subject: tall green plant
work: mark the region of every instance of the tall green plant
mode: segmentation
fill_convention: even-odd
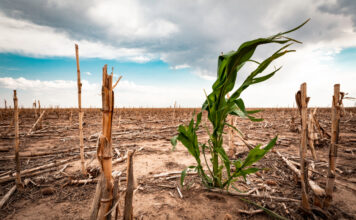
[[[206,186],[211,187],[228,188],[235,179],[241,176],[246,178],[246,175],[257,172],[260,169],[250,166],[264,156],[276,143],[277,136],[274,138],[263,148],[259,145],[249,151],[248,155],[243,161],[239,160],[231,161],[228,157],[223,147],[223,135],[224,127],[228,126],[239,132],[237,128],[232,125],[227,123],[226,118],[231,115],[248,118],[252,121],[262,121],[262,118],[256,118],[251,115],[260,111],[247,111],[243,101],[240,97],[241,93],[251,85],[262,82],[272,77],[281,67],[278,68],[266,75],[257,77],[261,73],[268,67],[271,62],[284,55],[295,50],[286,50],[293,42],[302,43],[286,36],[283,36],[300,28],[310,20],[307,21],[295,28],[285,32],[277,34],[267,38],[260,38],[243,43],[237,50],[218,57],[217,79],[212,87],[212,92],[208,95],[202,107],[201,112],[197,114],[195,121],[193,117],[188,126],[182,125],[178,126],[178,135],[170,139],[174,148],[179,140],[188,150],[191,155],[195,158],[197,165],[191,166],[182,171],[181,180],[182,185],[188,168],[195,169]],[[251,59],[251,58],[258,46],[271,43],[284,45],[261,63]],[[237,73],[247,62],[252,62],[257,64],[257,68],[246,78],[240,87],[233,92],[230,98],[225,98],[227,94],[234,89]],[[207,144],[198,142],[197,131],[201,122],[202,114],[205,110],[208,114],[208,118],[214,130],[210,131],[206,127],[209,137]],[[211,166],[207,160],[206,155],[208,149],[211,155]],[[202,154],[208,170],[204,171],[201,159]],[[226,174],[223,178],[223,171],[225,167]],[[234,170],[231,169],[234,165]]]

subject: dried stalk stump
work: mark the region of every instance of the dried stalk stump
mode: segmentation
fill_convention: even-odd
[[[114,106],[114,93],[112,89],[112,83],[113,75],[107,75],[107,65],[105,65],[103,69],[102,94],[102,129],[102,133],[100,137],[99,137],[97,154],[99,162],[100,162],[104,178],[102,189],[102,193],[100,201],[100,206],[98,216],[99,219],[104,219],[106,214],[111,208],[112,201],[113,197],[113,189],[112,166],[112,121]]]
[[[20,167],[19,147],[19,119],[18,106],[18,102],[16,90],[14,90],[14,98],[13,96],[14,104],[14,117],[15,135],[14,147],[15,153],[15,159],[16,177],[16,185],[18,188],[22,188],[23,186],[21,182]]]
[[[307,87],[306,83],[303,83],[300,88],[300,89],[296,95],[296,100],[301,116],[301,120],[302,128],[301,133],[300,150],[299,148],[300,156],[300,176],[302,189],[302,193],[301,208],[308,213],[310,213],[310,205],[309,205],[307,193],[308,193],[308,186],[307,182],[308,178],[308,173],[306,170],[306,160],[305,160],[307,148],[307,106],[309,101],[309,97],[307,97]]]
[[[76,43],[75,45],[76,58],[77,72],[77,76],[78,94],[78,100],[79,118],[79,128],[80,146],[80,154],[81,160],[82,174],[85,175],[86,173],[85,165],[84,152],[84,148],[83,129],[83,122],[82,124],[84,112],[82,112],[81,103],[81,90],[82,86],[80,74],[79,55],[79,51],[78,46]]]
[[[119,212],[119,204],[120,200],[119,191],[119,178],[115,178],[113,190],[113,195],[112,208],[109,212],[113,212],[115,209],[115,217],[114,215],[115,220],[117,220]],[[107,213],[107,214],[108,215],[110,213]]]
[[[334,87],[334,94],[332,100],[332,115],[331,138],[331,142],[329,150],[329,160],[328,177],[325,190],[326,192],[326,196],[323,205],[326,210],[329,206],[332,200],[332,196],[335,182],[335,173],[337,153],[338,148],[337,147],[339,136],[339,127],[341,110],[342,100],[342,96],[340,92],[340,84],[335,84]]]
[[[310,113],[308,117],[307,125],[308,135],[307,134],[308,140],[308,144],[309,146],[314,160],[317,160],[317,158],[314,145],[314,141],[316,138],[316,133],[314,131],[314,126],[312,113]]]
[[[99,178],[99,180],[96,187],[96,190],[92,204],[90,212],[91,214],[89,218],[91,220],[97,220],[99,210],[100,206],[101,192],[102,192],[101,188],[103,187],[104,177],[102,173]]]
[[[40,120],[36,128],[37,129],[42,129],[42,120]],[[41,112],[41,109],[40,100],[38,100],[38,111]]]
[[[132,220],[133,218],[133,209],[132,205],[133,199],[134,183],[133,164],[133,156],[135,151],[128,150],[127,169],[127,184],[125,198],[125,203],[123,217],[124,220]]]
[[[34,118],[36,119],[38,117],[37,112],[36,99],[33,104],[34,112]]]
[[[107,73],[107,64],[103,68],[102,93],[102,133],[98,139],[97,145],[97,157],[101,167],[102,175],[101,173],[102,178],[99,182],[97,186],[95,195],[91,211],[91,219],[96,219],[96,215],[98,219],[111,219],[111,214],[110,210],[112,209],[113,201],[113,190],[112,163],[112,121],[114,110],[114,104],[113,79],[113,72],[109,76]]]

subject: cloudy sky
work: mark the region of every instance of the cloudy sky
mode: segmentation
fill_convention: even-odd
[[[311,106],[330,106],[334,83],[341,83],[341,90],[356,98],[356,1],[352,0],[295,0],[205,1],[178,0],[174,1],[147,1],[89,0],[85,1],[53,0],[0,0],[0,89],[1,107],[4,99],[12,104],[12,90],[17,88],[20,105],[28,108],[35,99],[41,100],[42,105],[50,106],[73,107],[77,105],[76,70],[74,43],[78,43],[83,86],[83,106],[99,107],[101,103],[101,70],[104,64],[108,64],[109,69],[114,68],[115,77],[124,75],[115,92],[115,102],[117,106],[154,107],[169,107],[176,101],[178,105],[186,107],[200,107],[204,97],[204,89],[209,92],[216,77],[217,56],[235,49],[245,41],[260,37],[267,37],[276,33],[290,29],[311,18],[307,25],[290,36],[302,41],[302,45],[291,45],[297,52],[289,54],[274,63],[272,67],[284,66],[270,81],[251,86],[242,96],[249,107],[292,107],[294,103],[294,95],[301,83],[307,82]],[[260,60],[269,55],[277,48],[273,46],[264,46],[257,50],[255,59]],[[237,86],[247,76],[252,67],[247,67],[238,74]],[[345,105],[356,106],[355,101],[345,101]]]

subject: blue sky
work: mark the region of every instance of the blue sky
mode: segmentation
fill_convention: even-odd
[[[208,93],[216,77],[217,58],[220,53],[234,50],[245,41],[260,37],[266,37],[296,26],[311,17],[310,23],[290,36],[304,42],[300,45],[291,45],[297,52],[289,54],[271,65],[284,67],[270,80],[250,88],[242,95],[248,107],[272,107],[293,106],[295,93],[303,81],[308,83],[308,93],[311,97],[310,106],[329,106],[334,83],[341,83],[341,91],[349,92],[349,96],[356,97],[356,12],[356,1],[342,0],[295,1],[289,0],[284,1],[268,0],[268,4],[263,5],[257,0],[247,1],[172,1],[100,1],[96,0],[80,1],[38,0],[34,1],[16,0],[0,2],[0,85],[0,99],[7,99],[11,103],[13,89],[17,89],[20,105],[29,107],[36,98],[45,106],[73,107],[77,106],[76,69],[74,44],[78,42],[83,86],[83,106],[100,107],[100,95],[101,71],[104,64],[114,68],[115,77],[124,75],[116,91],[116,106],[157,107],[169,107],[176,101],[182,107],[199,107],[204,99],[204,88]],[[255,60],[261,60],[270,55],[277,47],[262,47],[255,55]],[[238,76],[237,85],[252,70],[251,66],[242,70]],[[356,106],[356,101],[345,101],[346,106]]]
[[[109,69],[114,66],[114,73],[124,76],[124,80],[133,81],[139,84],[144,84],[158,86],[163,84],[168,86],[179,85],[183,84],[188,87],[194,87],[199,84],[204,85],[209,85],[209,81],[205,80],[198,76],[191,73],[190,68],[178,69],[173,69],[166,63],[160,60],[155,60],[143,63],[127,62],[121,62],[117,60],[110,59],[88,58],[80,58],[80,66],[82,79],[84,79],[92,83],[100,82],[102,75],[102,68],[106,63]],[[2,76],[10,76],[15,78],[22,77],[33,80],[55,80],[59,79],[66,80],[77,80],[77,73],[75,57],[71,58],[67,57],[41,57],[31,57],[10,53],[0,53],[0,68]]]
[[[356,66],[355,62],[356,58],[356,47],[351,47],[341,50],[335,57],[335,65],[337,65],[345,69],[346,70],[351,70],[356,73]]]

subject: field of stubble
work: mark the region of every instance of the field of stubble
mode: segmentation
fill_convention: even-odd
[[[121,171],[120,190],[125,191],[126,164],[124,158],[128,149],[136,149],[134,160],[134,173],[136,181],[133,208],[136,219],[224,219],[228,213],[233,219],[271,219],[266,213],[244,214],[241,210],[256,210],[255,206],[242,201],[237,197],[209,191],[202,185],[196,175],[189,175],[186,180],[188,187],[181,188],[183,199],[176,190],[181,176],[177,173],[195,162],[184,147],[179,144],[174,152],[170,143],[170,138],[177,134],[178,124],[188,124],[195,109],[150,109],[127,108],[115,110],[112,135],[114,171]],[[87,219],[96,184],[96,178],[99,172],[96,157],[96,144],[98,135],[101,131],[101,111],[97,109],[84,109],[84,135],[85,157],[89,176],[82,176],[80,169],[78,117],[77,111],[70,109],[47,109],[41,127],[25,138],[25,135],[36,121],[33,109],[21,109],[20,114],[20,148],[21,170],[27,171],[22,176],[31,180],[24,190],[13,195],[0,211],[0,219]],[[300,200],[301,194],[300,186],[293,173],[273,151],[256,164],[267,169],[249,176],[246,183],[242,178],[235,183],[236,188],[243,192],[254,190],[251,194],[263,196],[259,198],[245,197],[289,219],[300,219],[299,202],[288,202],[274,201],[270,196],[282,197]],[[356,108],[348,108],[340,123],[340,137],[337,162],[336,185],[334,191],[334,198],[329,217],[334,218],[356,219],[356,155]],[[259,115],[266,119],[262,122],[252,122],[246,119],[236,118],[237,127],[246,135],[246,139],[252,144],[260,143],[265,144],[278,133],[279,139],[275,148],[291,161],[299,162],[299,133],[291,130],[291,118],[295,117],[299,122],[299,114],[296,109],[280,109],[266,109]],[[14,184],[14,162],[13,155],[14,135],[11,110],[1,110],[0,131],[0,197],[4,196]],[[324,189],[327,173],[329,140],[325,139],[316,148],[318,159],[310,177]],[[330,109],[319,109],[316,115],[322,127],[330,132],[331,120]],[[235,149],[232,158],[245,158],[248,148],[235,136],[232,142]],[[206,130],[201,127],[199,141],[207,141]],[[91,179],[85,184],[74,184],[74,180],[85,180]],[[207,121],[204,114],[203,125]],[[312,158],[308,150],[308,159]],[[168,175],[156,175],[168,172]],[[312,192],[309,192],[312,204]]]

